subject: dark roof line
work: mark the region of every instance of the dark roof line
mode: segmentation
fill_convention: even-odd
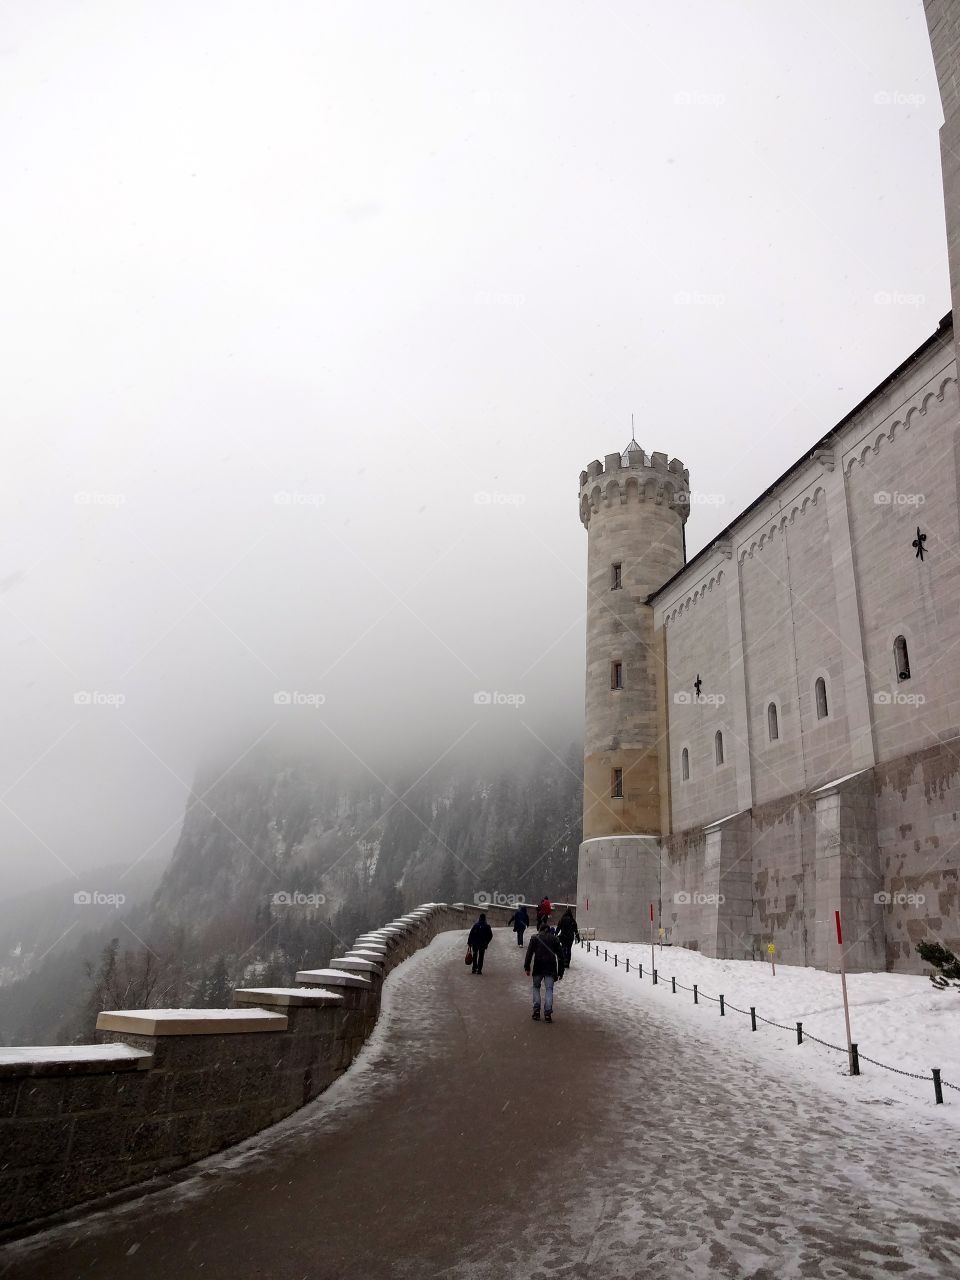
[[[647,596],[646,603],[651,603],[700,560],[712,552],[736,524],[761,504],[786,480],[820,450],[878,395],[884,390],[952,329],[952,312],[948,312],[940,321],[937,330],[918,347],[910,356],[871,391],[833,427],[752,502],[745,508],[704,547],[656,590]]]

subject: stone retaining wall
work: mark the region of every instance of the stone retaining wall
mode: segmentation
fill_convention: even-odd
[[[342,960],[325,969],[298,973],[296,987],[238,989],[231,1010],[145,1010],[104,1012],[98,1018],[97,1045],[0,1050],[0,1228],[9,1229],[172,1171],[241,1140],[282,1119],[317,1096],[348,1068],[377,1022],[383,980],[397,966],[441,932],[464,929],[475,920],[475,908],[429,904],[381,929],[361,936]],[[484,906],[491,925],[505,924],[513,908]]]

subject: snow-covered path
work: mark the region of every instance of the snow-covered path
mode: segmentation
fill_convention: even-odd
[[[822,1089],[783,1059],[751,1051],[750,1041],[676,1016],[671,997],[639,1000],[617,972],[575,951],[574,968],[558,989],[555,1025],[532,1024],[517,947],[498,929],[481,979],[462,965],[462,936],[444,935],[390,977],[381,1024],[354,1069],[318,1102],[243,1147],[207,1161],[178,1186],[97,1216],[90,1216],[0,1252],[0,1274],[9,1279],[133,1275],[142,1280],[179,1275],[297,1280],[464,1277],[469,1280],[673,1277],[945,1277],[960,1274],[960,1227],[956,1222],[957,1132],[894,1107]]]

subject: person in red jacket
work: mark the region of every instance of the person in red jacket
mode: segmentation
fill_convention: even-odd
[[[538,906],[537,913],[537,925],[538,930],[544,921],[548,921],[552,908],[551,903],[548,896],[544,895]]]

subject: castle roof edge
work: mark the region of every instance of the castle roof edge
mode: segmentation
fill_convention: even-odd
[[[823,450],[853,419],[912,365],[938,343],[942,342],[953,329],[953,314],[951,310],[940,320],[937,330],[931,335],[875,387],[819,440],[789,467],[674,574],[646,598],[646,603],[652,604],[692,568],[717,550],[717,544],[728,538],[732,530],[817,453]]]

